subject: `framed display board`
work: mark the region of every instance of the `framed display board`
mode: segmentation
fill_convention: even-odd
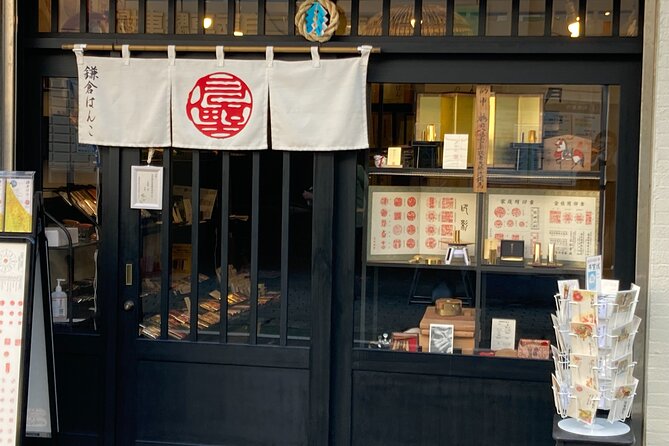
[[[55,399],[51,313],[49,304],[46,244],[43,221],[40,217],[41,194],[28,194],[27,189],[32,190],[32,175],[15,175],[24,173],[4,172],[0,176],[5,179],[7,203],[4,207],[4,231],[0,232],[0,350],[2,361],[0,365],[0,444],[21,445],[24,437],[53,437],[57,422]],[[12,208],[10,195],[17,200]],[[19,192],[11,190],[19,187]]]
[[[520,195],[517,190],[496,190],[487,194],[486,238],[521,240],[525,242],[524,258],[532,258],[532,247],[536,241],[547,247],[550,242],[555,245],[555,254],[558,261],[583,262],[586,256],[595,255],[598,251],[599,205],[599,194],[594,191],[575,191],[543,190],[531,192],[525,191]]]
[[[474,244],[476,239],[477,217],[477,195],[467,189],[423,187],[370,186],[368,200],[369,206],[367,259],[372,260],[390,260],[407,259],[415,255],[445,255],[449,242],[453,241],[458,230],[461,242]]]

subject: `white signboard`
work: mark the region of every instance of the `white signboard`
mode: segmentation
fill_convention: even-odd
[[[24,302],[27,265],[27,243],[17,243],[1,242],[0,247],[0,348],[2,361],[0,363],[0,428],[0,444],[14,444],[17,440],[17,423],[22,396],[20,392],[20,383],[23,371],[21,357],[23,340]]]
[[[474,243],[476,235],[476,194],[455,189],[437,188],[371,186],[369,190],[370,215],[369,222],[369,256],[398,255],[445,255],[449,243],[454,240],[455,230],[460,231],[460,240],[464,243]],[[470,248],[470,252],[475,252],[474,248]]]
[[[525,242],[525,258],[532,258],[532,247],[536,241],[544,247],[554,243],[556,262],[567,261],[583,262],[586,256],[596,255],[598,240],[597,236],[599,203],[597,192],[580,191],[576,192],[548,191],[541,194],[517,194],[512,191],[499,193],[497,192],[488,194],[487,219],[487,238],[521,240]]]

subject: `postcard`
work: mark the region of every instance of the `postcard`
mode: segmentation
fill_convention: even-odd
[[[597,390],[599,389],[597,373],[597,357],[585,355],[571,354],[570,357],[570,365],[571,385],[582,385]]]
[[[612,330],[612,349],[611,358],[615,360],[621,357],[632,353],[633,344],[635,335],[642,320],[638,316],[634,316],[632,321],[622,326]]]
[[[637,285],[633,284],[630,290],[621,291],[616,294],[614,301],[612,319],[612,328],[616,328],[626,324],[632,321],[638,300],[638,295],[641,288]]]
[[[614,397],[608,417],[608,421],[611,422],[618,420],[623,421],[631,415],[632,405],[637,386],[639,381],[635,378],[631,383],[618,387],[614,389]]]
[[[570,319],[572,323],[582,323],[597,324],[597,291],[593,291],[576,289],[574,290],[570,290]]]
[[[593,356],[597,356],[598,352],[598,345],[596,337],[595,339],[596,327],[594,324],[584,323],[573,323],[572,321],[571,326],[570,340],[571,344],[571,352],[574,354]]]
[[[567,411],[567,415],[587,424],[593,424],[599,402],[600,391],[582,385],[575,385],[571,394]]]

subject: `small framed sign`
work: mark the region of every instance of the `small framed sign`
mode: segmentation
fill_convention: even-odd
[[[162,210],[163,168],[158,166],[150,166],[131,166],[131,187],[130,208],[135,209]]]
[[[500,260],[502,264],[509,265],[518,265],[522,266],[524,261],[524,240],[500,240]]]
[[[451,354],[453,353],[454,335],[454,325],[450,324],[430,324],[429,339],[429,353],[444,353]]]

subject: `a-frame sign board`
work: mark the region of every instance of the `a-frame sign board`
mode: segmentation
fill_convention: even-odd
[[[53,437],[57,429],[57,425],[50,304],[49,300],[47,256],[41,205],[41,193],[32,195],[32,231],[24,233],[12,232],[0,232],[0,445],[21,445],[26,436]]]

